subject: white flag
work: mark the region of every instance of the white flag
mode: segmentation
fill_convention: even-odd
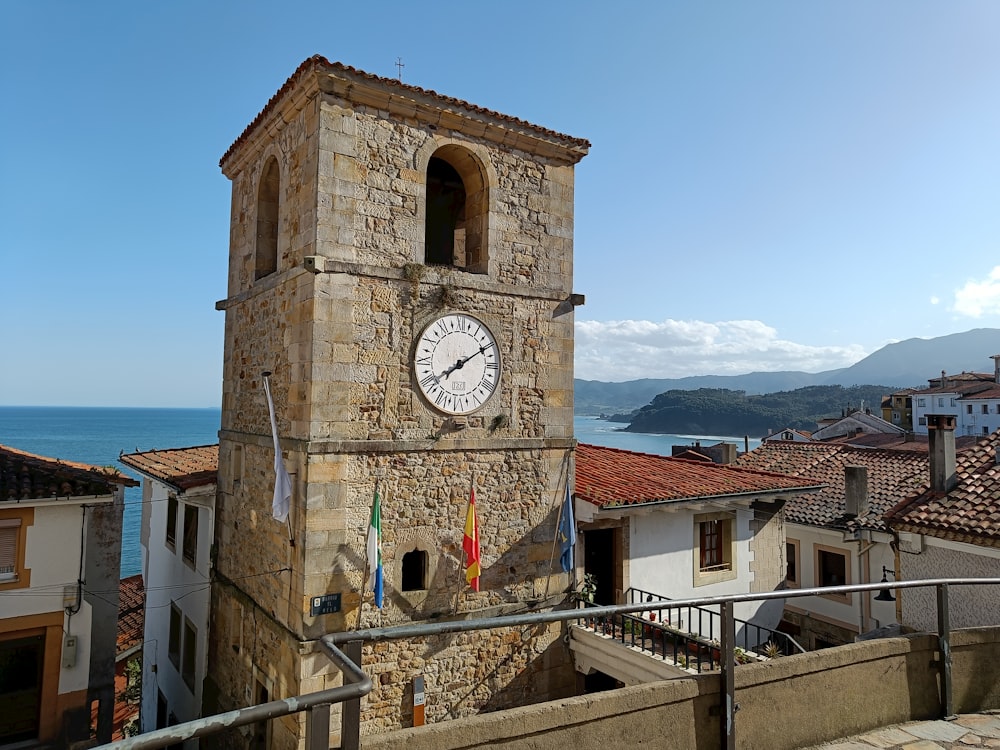
[[[263,376],[263,383],[268,405],[275,452],[274,466],[276,474],[272,505],[272,516],[280,522],[285,522],[288,516],[292,490],[290,478],[285,467],[280,447],[274,407],[271,394],[268,376]]]

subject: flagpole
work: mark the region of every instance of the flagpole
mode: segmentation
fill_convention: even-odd
[[[550,559],[548,571],[546,578],[546,586],[543,598],[547,598],[549,594],[552,572],[555,548],[559,537],[559,533],[562,519],[564,502],[561,498],[564,493],[557,490],[558,511],[555,528],[556,529],[550,553]],[[564,464],[565,473],[566,491],[568,491],[568,485],[570,480],[568,466]],[[571,578],[571,585],[574,581],[575,575],[575,560],[574,563],[574,572]]]
[[[371,524],[370,511],[369,512],[369,519],[363,530],[363,538],[365,541],[366,554],[365,552],[365,565],[360,590],[358,614],[356,626],[356,630],[360,630],[362,621],[362,615],[367,583],[370,570],[370,563],[367,552],[367,544],[368,530]],[[377,479],[374,492],[377,496],[379,488],[379,483]]]
[[[458,614],[459,603],[465,577],[465,556],[464,547],[465,521],[468,511],[468,504],[475,481],[473,474],[470,480],[470,490],[466,502],[466,511],[463,515],[460,510],[459,518],[462,537],[458,545],[458,584],[455,589],[453,603],[453,607],[454,613]]]

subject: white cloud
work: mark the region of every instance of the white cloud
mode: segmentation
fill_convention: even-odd
[[[938,305],[940,302],[940,298],[936,296],[931,296],[929,301],[931,305]]]
[[[984,279],[980,280],[969,279],[962,288],[956,290],[954,302],[952,309],[957,313],[975,318],[981,317],[985,314],[1000,314],[1000,266],[995,266]]]
[[[850,366],[869,354],[859,345],[844,347],[819,347],[800,344],[778,338],[776,330],[760,321],[746,320],[716,322],[668,320],[660,322],[633,320],[611,321],[576,321],[575,376],[581,379],[617,382],[643,378],[673,378],[700,375],[735,375],[758,371],[795,371],[816,372]]]

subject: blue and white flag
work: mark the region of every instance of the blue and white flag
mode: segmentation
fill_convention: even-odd
[[[377,487],[374,496],[367,538],[368,579],[365,587],[374,591],[374,605],[381,610],[383,602],[383,572],[381,546],[381,534],[380,501]]]
[[[291,480],[285,466],[280,446],[273,402],[270,389],[268,374],[262,377],[268,406],[275,452],[274,467],[276,476],[272,504],[272,514],[275,519],[283,523],[287,520],[289,514],[290,500],[292,492]]]
[[[558,530],[558,539],[560,544],[561,554],[560,559],[562,572],[571,572],[574,567],[574,550],[576,539],[575,522],[573,510],[573,502],[568,482],[567,481],[566,493]]]

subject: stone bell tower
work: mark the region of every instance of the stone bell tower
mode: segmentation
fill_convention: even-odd
[[[589,143],[455,99],[313,56],[300,66],[223,156],[220,168],[232,182],[228,293],[217,306],[226,315],[216,560],[209,656],[213,702],[205,713],[323,689],[336,674],[314,643],[324,633],[430,619],[493,615],[558,605],[571,579],[551,557],[558,508],[572,464],[573,438],[573,190],[574,166],[589,149]],[[409,726],[412,676],[425,678],[428,722],[565,695],[575,680],[556,626],[500,639],[487,632],[454,642],[386,643],[365,651],[363,665],[377,687],[362,703],[363,733]],[[381,497],[385,596],[381,611],[363,589],[366,532],[375,489]],[[293,488],[288,522],[271,518],[274,450],[262,377],[269,370],[280,443]],[[470,490],[475,485],[483,570],[478,593],[465,585],[462,536]],[[231,743],[294,749],[303,733],[300,722],[288,720],[231,739]]]

